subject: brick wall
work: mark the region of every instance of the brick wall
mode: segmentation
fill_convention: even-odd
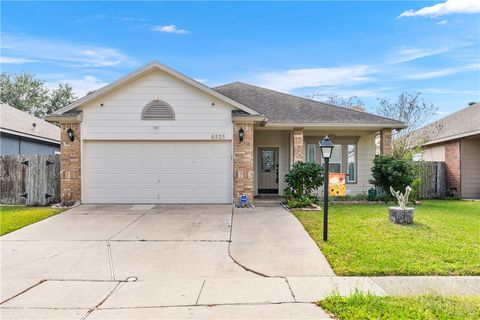
[[[450,196],[456,196],[461,197],[461,160],[460,156],[461,152],[461,141],[456,141],[445,144],[445,172],[446,194]]]
[[[304,145],[303,128],[294,128],[293,131],[293,163],[299,162],[304,162]]]
[[[60,176],[60,195],[62,201],[75,200],[81,200],[81,155],[80,144],[81,138],[80,123],[61,123],[61,153]],[[73,143],[68,137],[67,131],[70,127],[74,132],[75,137]]]
[[[249,200],[253,200],[254,182],[254,168],[253,157],[254,151],[253,144],[254,132],[253,123],[234,123],[233,146],[233,192],[233,198],[234,202],[238,202],[240,196],[245,193]],[[242,127],[244,131],[244,137],[243,142],[239,142],[239,131]]]
[[[383,155],[392,155],[392,129],[387,128],[380,130],[380,154]]]

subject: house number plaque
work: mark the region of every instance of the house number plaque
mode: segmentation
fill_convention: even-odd
[[[211,137],[212,140],[224,140],[225,138],[225,134],[212,134]]]

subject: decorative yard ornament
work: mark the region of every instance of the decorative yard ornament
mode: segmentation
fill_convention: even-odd
[[[405,190],[405,194],[404,194],[399,191],[394,191],[394,190],[390,185],[390,191],[394,197],[396,197],[398,203],[400,208],[405,209],[405,206],[408,202],[409,195],[412,189],[410,186],[407,186]]]
[[[409,186],[407,186],[404,194],[399,191],[395,191],[391,186],[390,191],[397,200],[399,205],[398,207],[388,207],[389,213],[389,217],[392,222],[396,224],[413,224],[413,219],[415,208],[410,208],[406,207],[410,193],[413,189]]]

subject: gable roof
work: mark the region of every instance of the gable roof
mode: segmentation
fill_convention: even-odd
[[[45,121],[11,106],[0,101],[0,131],[13,135],[27,137],[33,139],[51,142],[60,144],[60,128],[57,126],[49,123]]]
[[[414,137],[418,134],[424,133],[428,137],[428,141],[422,145],[428,145],[475,135],[480,134],[480,103],[475,103],[471,105],[419,129],[412,133]]]
[[[50,115],[56,116],[61,115],[78,107],[94,100],[104,95],[121,86],[127,82],[139,77],[147,72],[151,70],[158,69],[191,85],[202,91],[243,111],[249,114],[253,114],[258,115],[258,112],[245,106],[240,103],[220,94],[217,92],[197,81],[160,63],[156,61],[154,61],[146,65],[109,84],[92,93],[77,100],[69,105],[54,112]]]
[[[405,127],[404,123],[399,121],[348,108],[338,106],[296,96],[275,91],[239,82],[233,82],[213,89],[224,95],[265,115],[269,119],[267,124],[288,124],[317,125],[353,126],[365,126],[380,127],[401,128]]]

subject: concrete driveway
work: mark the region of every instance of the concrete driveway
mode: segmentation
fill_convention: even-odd
[[[228,205],[83,205],[1,237],[1,319],[49,318],[72,319],[130,319],[161,318],[188,319],[249,318],[320,319],[329,318],[321,309],[306,301],[298,301],[287,277],[326,276],[334,275],[324,257],[296,219],[280,207],[269,207],[253,209],[234,209]]]

